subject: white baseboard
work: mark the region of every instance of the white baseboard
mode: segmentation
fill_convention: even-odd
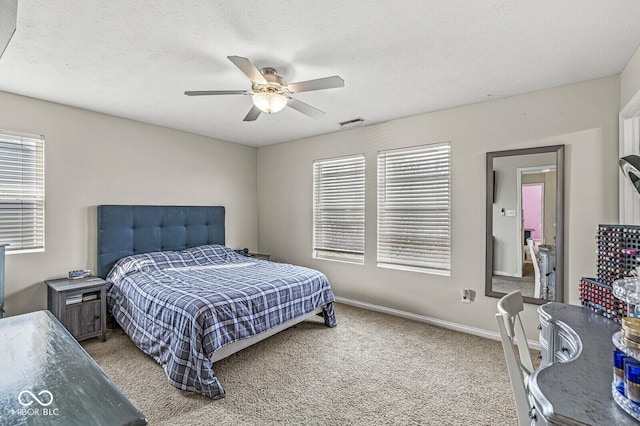
[[[417,314],[377,305],[346,298],[335,296],[336,302],[360,308],[383,313],[408,319],[428,324],[481,337],[499,341],[501,340],[498,332],[490,331],[452,322]],[[533,341],[528,339],[529,348],[540,350],[539,340]]]

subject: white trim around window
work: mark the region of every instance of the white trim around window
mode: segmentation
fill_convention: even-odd
[[[377,266],[444,275],[450,275],[451,231],[451,143],[445,142],[404,149],[382,151],[378,152],[377,249]]]
[[[7,254],[12,253],[41,252],[45,247],[45,202],[44,179],[44,136],[29,135],[0,130],[0,244],[7,244],[6,250]]]
[[[362,154],[354,156],[338,158],[317,160],[313,164],[313,258],[338,261],[360,264],[364,264],[365,222],[365,158]]]

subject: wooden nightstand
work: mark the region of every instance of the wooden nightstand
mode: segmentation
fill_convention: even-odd
[[[251,253],[252,252],[244,254],[243,254],[244,256],[253,258],[265,260],[269,260],[270,259],[270,255],[269,254]]]
[[[48,308],[54,315],[78,341],[98,336],[102,341],[106,341],[106,281],[96,277],[88,277],[74,280],[64,278],[44,281],[48,287]]]

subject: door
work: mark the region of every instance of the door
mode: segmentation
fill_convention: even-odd
[[[544,183],[536,183],[532,184],[522,184],[522,203],[523,225],[525,236],[524,246],[526,244],[526,237],[530,237],[538,245],[544,242],[543,222],[544,202]]]

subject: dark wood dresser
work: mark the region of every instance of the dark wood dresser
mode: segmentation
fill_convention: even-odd
[[[69,332],[49,311],[39,311],[31,313],[0,319],[0,424],[5,425],[135,425],[146,425],[145,416],[136,409],[90,356],[84,350]]]

